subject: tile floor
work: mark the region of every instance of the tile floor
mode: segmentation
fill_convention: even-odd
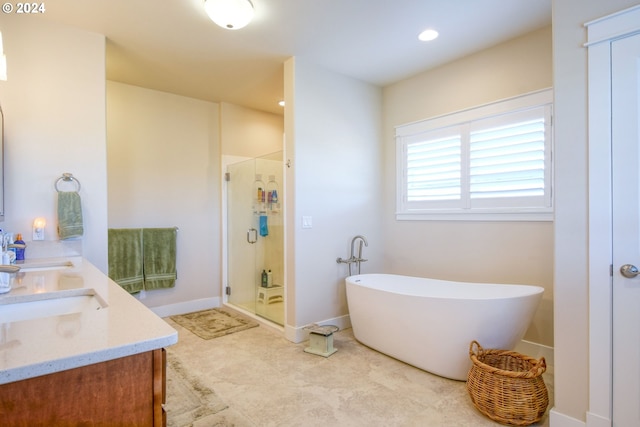
[[[308,343],[293,344],[270,328],[262,326],[210,340],[204,340],[166,318],[179,333],[179,342],[169,350],[181,358],[183,365],[214,391],[229,407],[198,422],[194,426],[278,427],[293,426],[363,426],[478,427],[499,425],[478,412],[470,401],[464,383],[435,376],[374,351],[356,341],[350,328],[334,334],[334,346],[339,351],[327,358],[303,352]],[[545,373],[545,378],[552,402],[553,375]],[[538,426],[549,426],[548,415],[546,415]]]

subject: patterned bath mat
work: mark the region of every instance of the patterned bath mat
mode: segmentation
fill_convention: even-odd
[[[210,339],[230,334],[258,326],[258,322],[236,313],[222,308],[217,308],[170,317],[173,321],[189,330],[203,339]]]
[[[204,423],[204,419],[229,407],[224,402],[220,400],[213,390],[201,383],[199,379],[189,373],[182,365],[179,359],[167,349],[166,394],[166,403],[164,407],[167,413],[167,427],[178,427],[193,426],[195,422],[200,420]]]

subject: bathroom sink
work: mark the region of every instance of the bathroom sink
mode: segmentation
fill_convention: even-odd
[[[70,314],[88,312],[102,309],[108,307],[97,294],[65,294],[43,299],[31,300],[0,305],[0,323],[7,323]]]
[[[56,270],[71,268],[75,265],[70,261],[64,261],[42,262],[35,261],[33,262],[29,262],[22,264],[17,264],[20,268],[21,273],[22,272],[37,271]]]

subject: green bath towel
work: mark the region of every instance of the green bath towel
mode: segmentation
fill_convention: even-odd
[[[176,267],[176,246],[177,228],[143,228],[143,254],[144,286],[146,290],[174,287],[177,276]]]
[[[58,191],[58,233],[61,240],[77,237],[81,237],[83,234],[83,219],[82,214],[81,199],[78,192],[70,192]]]
[[[109,277],[130,293],[137,293],[144,289],[143,266],[143,254],[142,229],[108,229],[108,259]]]

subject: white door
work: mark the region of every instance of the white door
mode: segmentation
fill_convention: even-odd
[[[611,46],[612,86],[612,106],[613,212],[613,402],[613,425],[620,427],[640,427],[640,275],[635,275],[640,267],[640,79],[640,33],[634,36],[614,41]],[[626,277],[621,268],[626,265]]]

